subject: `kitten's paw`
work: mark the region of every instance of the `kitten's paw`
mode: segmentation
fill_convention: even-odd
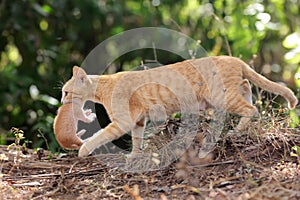
[[[84,129],[81,130],[77,133],[75,134],[79,137],[80,137],[87,131]]]
[[[87,120],[85,121],[88,123],[90,123],[94,121],[97,117],[95,113],[90,113],[89,116],[86,117]]]
[[[78,153],[78,157],[85,157],[89,155],[90,153],[90,152],[86,146],[86,143],[84,143],[80,148]]]
[[[94,121],[97,117],[95,113],[91,113],[87,114],[85,113],[84,119],[81,120],[86,123],[90,123]]]
[[[85,111],[84,109],[84,113],[87,117],[88,116],[92,113],[92,110],[90,109],[86,109]]]

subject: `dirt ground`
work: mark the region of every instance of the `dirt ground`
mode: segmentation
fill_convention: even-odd
[[[154,171],[142,172],[124,172],[116,167],[108,166],[105,160],[101,161],[97,155],[79,159],[74,151],[62,157],[52,154],[48,151],[36,152],[29,150],[23,153],[17,149],[8,150],[6,146],[1,146],[0,151],[1,168],[0,173],[0,199],[125,199],[132,199],[136,200],[147,199],[157,199],[161,200],[174,199],[185,199],[189,200],[200,199],[300,199],[300,167],[297,152],[292,150],[292,146],[300,146],[300,128],[287,128],[287,118],[278,118],[270,120],[263,124],[259,120],[253,123],[244,134],[235,134],[222,136],[215,148],[205,159],[197,158],[199,147],[196,139],[182,158],[163,169]]]

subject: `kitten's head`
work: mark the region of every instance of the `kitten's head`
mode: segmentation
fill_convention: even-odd
[[[71,102],[73,98],[78,98],[82,100],[82,101],[86,101],[92,91],[92,86],[91,88],[92,83],[91,81],[88,77],[85,71],[82,68],[75,66],[73,68],[73,75],[71,79],[66,82],[62,89],[62,97],[61,102],[64,104],[69,103]]]

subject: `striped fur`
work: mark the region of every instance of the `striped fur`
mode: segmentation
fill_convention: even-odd
[[[91,75],[87,75],[84,70],[78,67],[73,67],[73,77],[67,82],[63,88],[64,92],[71,93],[84,101],[89,100],[103,104],[107,111],[112,122],[109,126],[98,132],[81,146],[78,156],[86,156],[96,148],[106,143],[118,138],[128,131],[132,131],[133,141],[133,149],[132,154],[138,152],[142,145],[142,140],[145,122],[146,118],[156,113],[159,107],[159,115],[167,115],[178,111],[185,112],[195,112],[209,108],[214,108],[219,109],[242,116],[240,122],[236,128],[238,130],[244,130],[250,119],[257,114],[257,109],[252,105],[251,100],[252,95],[250,86],[248,80],[265,90],[282,96],[288,101],[290,110],[296,107],[297,100],[292,91],[286,87],[280,85],[269,80],[257,73],[240,59],[226,56],[221,56],[190,60],[152,69],[142,71],[122,72],[111,75],[103,75],[99,76]],[[63,99],[71,98],[67,96]]]

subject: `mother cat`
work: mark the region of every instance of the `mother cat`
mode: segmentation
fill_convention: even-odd
[[[230,113],[238,114],[242,117],[236,128],[239,132],[245,129],[251,117],[257,115],[257,109],[251,104],[251,90],[248,81],[242,78],[249,79],[252,83],[269,92],[281,95],[288,101],[288,105],[290,109],[294,109],[297,103],[297,99],[292,91],[288,88],[273,82],[269,80],[257,73],[245,63],[237,58],[225,56],[217,56],[190,60],[143,71],[122,72],[111,75],[103,75],[99,76],[91,75],[87,75],[83,69],[75,66],[73,69],[73,77],[64,85],[63,89],[64,96],[62,100],[71,100],[72,96],[79,98],[84,102],[88,100],[103,104],[112,122],[108,126],[96,133],[83,144],[79,151],[79,157],[86,156],[96,148],[118,138],[130,130],[132,134],[133,147],[132,154],[138,153],[141,147],[144,128],[146,119],[153,110],[162,109],[164,113],[169,114],[180,111],[183,112],[193,112],[206,109],[210,107],[224,110]],[[241,90],[241,86],[245,88]]]

